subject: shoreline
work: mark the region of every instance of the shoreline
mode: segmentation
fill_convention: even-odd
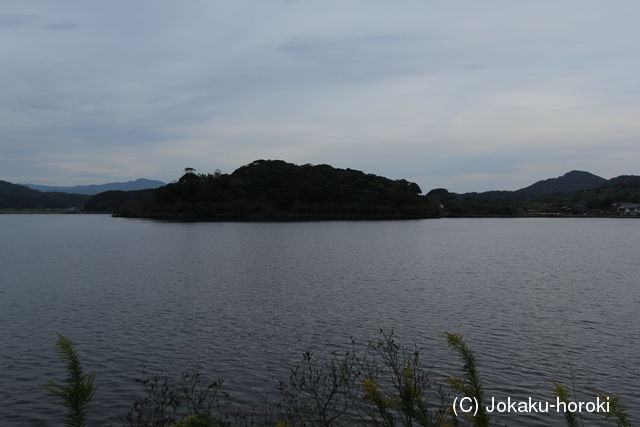
[[[105,211],[66,210],[67,209],[51,210],[34,209],[30,210],[13,209],[9,210],[0,210],[0,215],[44,215],[48,214],[55,215],[109,215],[115,218],[142,219],[169,222],[247,222],[251,223],[268,222],[302,222],[325,221],[380,221],[399,220],[399,221],[428,219],[487,218],[577,218],[639,219],[640,215],[573,215],[548,213],[544,214],[512,215],[449,215],[431,216],[409,215],[355,215],[351,216],[329,215],[315,215],[311,216],[299,215],[254,215],[241,217],[223,216],[216,218],[182,218],[160,217],[143,217],[120,215]]]

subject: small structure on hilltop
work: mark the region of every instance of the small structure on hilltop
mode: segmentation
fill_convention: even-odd
[[[184,175],[181,176],[178,181],[180,183],[197,181],[199,178],[197,174],[195,173],[197,169],[189,167],[184,168]]]

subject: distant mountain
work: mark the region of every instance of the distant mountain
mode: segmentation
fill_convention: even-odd
[[[134,181],[108,183],[104,184],[90,185],[66,186],[51,186],[31,184],[23,184],[23,185],[32,189],[44,192],[60,192],[93,195],[107,191],[132,191],[157,188],[166,184],[162,182],[154,180],[142,179],[138,179]]]
[[[433,189],[426,196],[444,207],[444,216],[476,216],[569,215],[618,215],[615,209],[616,203],[640,203],[640,175],[622,175],[608,180],[587,172],[579,171],[571,171],[560,177],[538,181],[534,184],[516,191],[490,191],[479,193],[466,193],[462,194],[450,193],[444,189]]]
[[[43,192],[32,189],[25,186],[11,183],[4,181],[0,181],[0,209],[56,209],[81,208],[84,201],[89,198],[87,195],[56,192]]]
[[[516,191],[518,193],[528,195],[540,195],[563,194],[568,194],[583,190],[594,189],[606,185],[607,181],[606,179],[588,172],[574,170],[556,178],[551,178],[539,181],[529,186]]]
[[[604,186],[619,178],[624,179],[628,179],[621,177],[615,178],[608,180],[588,172],[573,170],[559,177],[542,180],[535,183],[527,187],[514,191],[497,190],[478,193],[476,192],[463,194],[469,197],[477,198],[488,201],[519,200],[537,196],[560,195],[567,195],[580,191],[598,188]],[[613,184],[617,182],[610,183]]]

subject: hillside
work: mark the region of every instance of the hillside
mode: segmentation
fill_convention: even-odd
[[[161,187],[142,200],[131,200],[123,204],[115,214],[123,216],[186,220],[225,220],[230,219],[249,220],[408,218],[437,216],[437,207],[419,195],[421,191],[417,184],[403,180],[393,180],[351,169],[339,169],[326,165],[296,165],[279,160],[257,160],[229,174],[199,175],[187,173],[178,182]]]
[[[636,184],[640,182],[640,176],[636,175],[620,175],[620,176],[609,179],[605,185],[606,186],[617,185]]]
[[[489,202],[502,202],[510,200],[524,200],[532,198],[550,196],[566,196],[581,191],[626,183],[631,183],[637,180],[640,180],[640,176],[630,175],[622,175],[608,180],[588,172],[573,170],[559,177],[541,180],[529,186],[514,191],[496,190],[477,193],[478,192],[465,193],[464,196],[469,198],[480,199]]]
[[[84,201],[89,198],[87,195],[63,193],[61,192],[42,192],[31,189],[25,186],[11,183],[4,181],[0,181],[0,209],[58,209],[81,208]]]
[[[564,199],[566,204],[577,205],[583,205],[588,209],[592,209],[604,211],[611,210],[614,203],[640,203],[640,177],[636,176],[619,176],[608,181],[605,185],[598,188],[580,191],[568,196]]]
[[[106,191],[93,196],[84,203],[84,211],[107,212],[111,212],[118,211],[122,205],[129,201],[134,201],[141,200],[152,195],[154,189],[143,189],[145,190],[127,191]]]
[[[516,193],[532,195],[570,194],[578,191],[591,189],[601,187],[607,183],[606,179],[587,172],[574,170],[556,178],[551,178],[539,181],[529,186],[516,191]]]
[[[614,204],[621,203],[640,203],[640,176],[624,175],[607,180],[585,172],[574,171],[557,178],[544,180],[518,191],[493,191],[481,193],[469,193],[461,194],[451,193],[444,189],[431,190],[426,196],[445,207],[442,215],[459,216],[489,216],[502,215],[513,216],[547,214],[576,215],[617,215]],[[573,188],[588,187],[596,183],[600,183],[597,187],[570,191]]]
[[[132,191],[156,188],[166,184],[160,181],[145,179],[140,178],[134,181],[108,183],[104,184],[68,186],[52,186],[32,184],[22,184],[25,186],[43,192],[61,192],[82,194],[89,195],[95,195],[107,191]]]

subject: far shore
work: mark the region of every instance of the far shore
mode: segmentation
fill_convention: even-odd
[[[106,211],[90,211],[67,209],[0,209],[0,215],[6,214],[21,215],[44,215],[48,214],[63,215],[110,215],[117,218],[146,219],[167,222],[248,222],[252,223],[259,222],[301,222],[324,221],[378,221],[401,220],[439,219],[474,218],[588,218],[629,219],[640,218],[640,215],[618,215],[608,214],[595,215],[591,214],[579,215],[574,215],[554,213],[544,213],[517,215],[447,215],[434,217],[402,215],[358,216],[333,216],[329,215],[309,216],[262,216],[256,215],[249,217],[224,217],[213,219],[200,219],[158,218],[128,217],[116,215]]]

